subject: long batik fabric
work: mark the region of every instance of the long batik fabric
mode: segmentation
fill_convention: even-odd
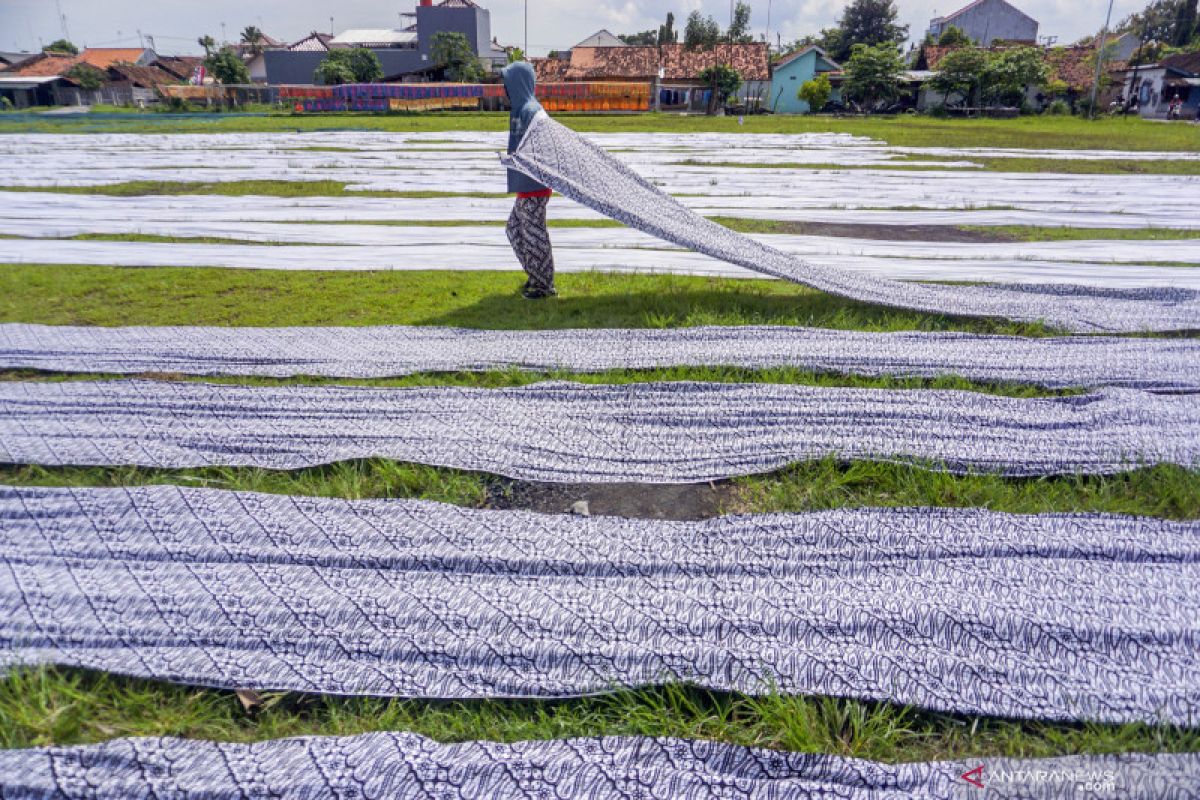
[[[1034,338],[917,331],[881,333],[780,326],[701,327],[673,329],[605,329],[524,331],[423,327],[83,327],[0,323],[0,368],[123,374],[159,372],[195,375],[319,376],[367,379],[427,372],[521,369],[584,372],[688,366],[725,366],[749,369],[787,367],[853,375],[933,378],[954,375],[981,382],[1033,384],[1051,388],[1116,386],[1156,391],[1200,391],[1200,339],[1093,337]]]
[[[553,252],[546,221],[546,214],[550,197],[517,197],[505,231],[519,262],[528,277],[528,286],[533,289],[548,291],[554,289],[554,267]]]
[[[380,457],[540,481],[689,483],[771,471],[796,462],[824,457],[915,462],[951,472],[992,471],[1014,476],[1115,472],[1158,462],[1190,466],[1200,462],[1200,394],[1164,395],[1109,388],[1089,394],[1044,398],[1016,398],[966,391],[823,388],[778,384],[657,383],[606,385],[548,382],[513,388],[289,386],[250,386],[126,380],[0,383],[0,462],[49,465],[238,466],[291,469],[353,459]]]
[[[411,733],[380,732],[348,737],[307,737],[239,744],[164,738],[121,739],[100,745],[0,751],[0,797],[10,800],[123,800],[130,797],[170,797],[182,800],[240,800],[252,797],[331,798],[365,800],[639,800],[646,797],[676,800],[969,800],[1089,798],[1093,800],[1181,800],[1198,797],[1200,755],[1139,754],[1038,759],[979,759],[971,761],[888,764],[820,754],[778,752],[700,740],[618,737],[501,743],[481,742],[442,744]]]
[[[1200,292],[1168,288],[1123,290],[1070,286],[1020,286],[1000,287],[952,286],[899,282],[840,269],[821,268],[706,219],[654,186],[612,156],[542,113],[534,120],[515,153],[501,158],[505,165],[525,173],[568,198],[641,231],[732,264],[858,301],[941,314],[991,317],[1045,324],[1076,332],[1122,332],[1188,330],[1200,329]]]
[[[134,489],[1,489],[0,499],[0,658],[11,663],[53,663],[214,687],[443,698],[554,698],[676,681],[750,694],[770,691],[892,701],[941,711],[1043,719],[1196,724],[1200,706],[1200,523],[1086,514],[1015,516],[976,510],[922,509],[841,510],[799,515],[746,516],[687,523],[472,510],[418,501],[350,501],[154,487]]]

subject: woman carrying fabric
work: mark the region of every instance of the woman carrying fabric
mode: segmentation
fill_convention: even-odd
[[[528,299],[543,299],[557,294],[554,285],[554,267],[552,249],[546,222],[546,211],[553,191],[521,172],[509,168],[507,178],[508,193],[515,192],[517,196],[506,227],[506,233],[517,257],[528,277],[521,294]],[[542,109],[535,96],[535,74],[531,65],[523,61],[511,64],[502,70],[501,74],[511,108],[508,153],[513,153],[535,117]]]

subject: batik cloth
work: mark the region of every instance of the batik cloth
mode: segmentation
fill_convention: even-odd
[[[554,265],[552,247],[545,219],[550,197],[517,197],[506,227],[507,236],[522,267],[528,276],[528,288],[536,290],[549,291],[554,288]]]

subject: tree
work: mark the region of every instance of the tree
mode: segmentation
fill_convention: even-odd
[[[97,91],[109,80],[107,72],[84,62],[74,64],[63,76],[69,79],[85,91]]]
[[[80,50],[71,42],[65,39],[59,39],[52,42],[43,49],[47,52],[60,53],[72,55],[78,55]]]
[[[211,58],[216,45],[215,40],[209,35],[205,35],[197,38],[197,43],[204,49],[206,59]]]
[[[331,50],[318,66],[313,78],[325,85],[337,85],[351,83],[368,83],[378,81],[384,77],[382,65],[374,52],[365,48]]]
[[[988,101],[1020,105],[1028,88],[1041,86],[1046,80],[1049,72],[1042,51],[1035,47],[1018,47],[993,52],[989,55],[982,74],[981,84],[984,99]]]
[[[659,32],[656,30],[646,30],[633,34],[620,34],[616,37],[627,45],[642,46],[656,45],[658,42],[658,36]]]
[[[247,45],[250,53],[256,56],[260,54],[264,49],[264,36],[261,30],[255,26],[248,26],[242,30],[241,39],[241,43]]]
[[[870,46],[860,43],[853,46],[851,56],[845,67],[845,87],[847,94],[870,108],[897,97],[899,92],[899,79],[905,68],[896,45],[889,41]]]
[[[226,85],[242,85],[251,83],[250,75],[245,64],[235,51],[229,47],[224,47],[219,51],[208,56],[205,60],[205,65],[209,73],[219,82]]]
[[[1197,0],[1183,0],[1179,4],[1174,21],[1171,44],[1176,47],[1183,47],[1189,44],[1197,30]]]
[[[894,0],[851,0],[845,8],[836,28],[839,34],[829,36],[830,44],[836,43],[836,48],[825,47],[835,61],[843,62],[852,56],[854,44],[862,44],[872,46],[887,43],[897,47],[905,41],[908,35],[908,26],[897,25],[899,11]]]
[[[742,84],[741,76],[737,71],[727,64],[720,64],[713,66],[707,67],[699,73],[699,79],[707,83],[712,87],[715,96],[722,105],[730,96],[735,94]]]
[[[1143,43],[1154,42],[1168,43],[1173,39],[1176,23],[1183,0],[1152,0],[1143,10],[1129,15],[1115,29],[1116,33],[1133,32],[1139,35]]]
[[[927,87],[943,95],[946,106],[954,106],[963,103],[978,102],[983,75],[988,59],[986,51],[972,47],[963,47],[947,53],[937,65],[938,73],[925,83]]]
[[[711,67],[717,67],[717,58],[714,50],[720,39],[721,33],[719,25],[712,16],[705,18],[695,9],[689,14],[685,28],[685,49],[690,51],[699,50],[709,50],[714,51],[714,61]],[[710,115],[715,113],[718,99],[717,72],[706,68],[705,72],[709,76],[710,96],[707,111]]]
[[[327,86],[348,84],[357,82],[347,59],[343,58],[337,58],[336,55],[344,51],[335,50],[319,63],[314,73],[314,81]]]
[[[751,16],[751,7],[746,3],[739,0],[736,4],[730,26],[727,32],[727,40],[731,43],[752,43],[753,38],[749,31]]]
[[[435,66],[442,68],[447,79],[453,82],[473,83],[482,80],[484,73],[480,61],[469,40],[462,33],[442,31],[433,35],[431,54]]]
[[[511,64],[516,62],[525,60],[525,54],[522,48],[517,47],[513,47],[508,50],[507,57],[507,63]]]
[[[949,47],[956,47],[969,46],[973,44],[971,38],[960,28],[953,25],[948,25],[936,42],[938,46]]]
[[[678,39],[678,33],[674,28],[675,18],[673,12],[668,12],[664,25],[660,26],[656,43],[660,45],[677,43]]]
[[[798,92],[798,99],[802,100],[807,103],[811,112],[817,112],[824,108],[828,102],[832,93],[832,87],[828,76],[824,73],[819,73],[815,78],[802,84]]]
[[[685,26],[685,48],[689,50],[703,49],[707,50],[713,49],[720,40],[720,26],[712,16],[704,18],[699,11],[695,10],[690,13]]]

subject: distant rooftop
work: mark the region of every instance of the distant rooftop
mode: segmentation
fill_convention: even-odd
[[[417,42],[418,38],[416,31],[394,29],[351,29],[341,33],[329,41],[330,45],[354,46],[371,45],[386,47]]]
[[[597,31],[575,45],[575,47],[619,47],[628,45],[606,29],[602,29]]]

